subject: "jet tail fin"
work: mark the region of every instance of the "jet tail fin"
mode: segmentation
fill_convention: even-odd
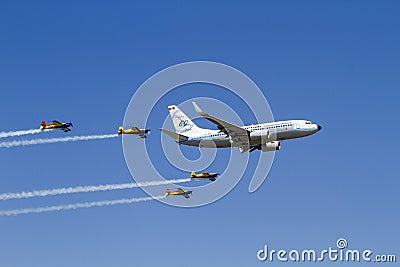
[[[121,135],[122,134],[124,130],[122,126],[121,125],[118,129],[118,135]]]
[[[175,105],[169,105],[168,108],[174,126],[177,133],[181,134],[185,133],[188,136],[194,136],[202,134],[205,130],[201,128],[200,128],[189,118]]]

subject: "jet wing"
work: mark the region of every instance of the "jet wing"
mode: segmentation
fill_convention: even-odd
[[[199,114],[200,115],[205,118],[217,125],[218,129],[226,134],[231,138],[232,144],[234,146],[240,147],[239,148],[241,153],[249,151],[251,149],[249,141],[250,137],[250,132],[240,127],[225,121],[212,116],[202,111],[198,105],[194,102],[192,102],[196,110]]]
[[[178,192],[183,194],[184,193],[186,192],[181,188],[178,188],[177,190]]]

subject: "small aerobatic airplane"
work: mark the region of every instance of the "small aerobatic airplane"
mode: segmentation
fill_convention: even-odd
[[[151,131],[147,129],[140,129],[135,126],[131,127],[131,129],[124,130],[122,126],[120,126],[118,130],[118,135],[125,134],[133,134],[138,135],[142,138],[146,138],[146,135],[144,134],[149,134]]]
[[[192,102],[198,114],[217,125],[218,130],[204,129],[197,126],[175,105],[168,106],[169,111],[176,131],[175,133],[161,128],[160,130],[174,139],[180,145],[216,148],[238,147],[241,153],[246,152],[251,152],[257,149],[264,152],[280,150],[280,141],[285,140],[299,138],[311,135],[321,130],[321,126],[306,120],[296,120],[280,121],[247,126],[238,126],[215,117],[203,112],[195,102]]]
[[[197,174],[193,171],[192,170],[191,175],[192,180],[196,180],[194,179],[201,180],[208,180],[215,181],[217,176],[220,174],[216,173],[210,173],[206,172]]]
[[[179,188],[175,191],[171,191],[170,189],[166,189],[166,196],[173,195],[181,195],[185,197],[186,198],[190,198],[190,194],[192,194],[192,191],[184,190],[181,188]]]
[[[59,121],[55,120],[54,119],[51,123],[47,124],[46,123],[45,121],[42,121],[40,127],[41,130],[50,129],[57,129],[61,130],[65,132],[67,132],[72,131],[68,128],[73,126],[71,122],[68,123],[64,122],[60,123]]]

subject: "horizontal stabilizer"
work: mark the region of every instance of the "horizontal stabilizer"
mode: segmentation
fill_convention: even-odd
[[[188,140],[188,137],[187,136],[176,133],[160,128],[160,130],[164,133],[168,135],[174,139],[178,142]]]

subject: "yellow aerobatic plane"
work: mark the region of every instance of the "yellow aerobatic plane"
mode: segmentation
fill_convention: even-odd
[[[45,121],[42,121],[40,127],[41,130],[50,129],[57,129],[61,130],[65,132],[67,132],[72,131],[68,128],[73,126],[71,122],[67,123],[68,122],[62,122],[62,123],[56,120],[54,120],[50,123],[48,124],[47,125]]]
[[[220,174],[216,173],[211,173],[205,172],[197,174],[193,171],[192,170],[191,176],[192,180],[196,180],[195,179],[199,180],[203,179],[204,180],[208,180],[215,181],[217,176]]]
[[[184,190],[182,188],[178,188],[176,191],[172,191],[169,189],[166,190],[166,196],[173,195],[181,195],[185,197],[186,198],[190,198],[190,194],[192,194],[192,191]]]
[[[144,134],[149,134],[151,131],[148,129],[139,129],[138,127],[134,126],[129,129],[124,130],[124,129],[121,125],[118,130],[118,135],[127,134],[132,134],[137,135],[142,138],[146,138],[146,135]]]

